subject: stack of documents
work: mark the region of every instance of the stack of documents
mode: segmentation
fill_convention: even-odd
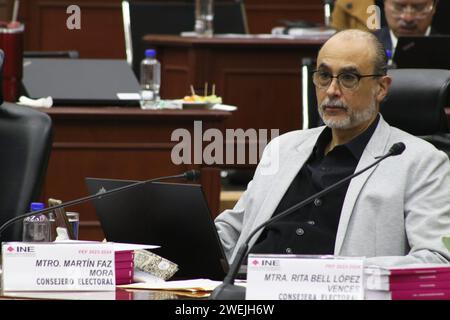
[[[379,267],[367,267],[365,270],[365,300],[450,300],[450,266],[443,264],[415,264],[398,267],[385,268]]]
[[[191,280],[167,281],[151,281],[126,285],[118,286],[125,289],[137,289],[152,290],[169,291],[177,294],[186,296],[199,298],[204,297],[208,297],[214,289],[222,283],[221,281],[217,281],[206,279],[195,279]],[[245,286],[245,283],[241,281],[236,281],[235,285]]]

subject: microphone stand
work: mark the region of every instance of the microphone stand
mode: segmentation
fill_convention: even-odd
[[[230,267],[229,271],[224,279],[223,283],[214,290],[209,299],[212,300],[245,300],[245,288],[241,286],[236,286],[234,282],[240,267],[248,251],[249,242],[258,231],[266,226],[287,216],[293,212],[303,207],[320,197],[342,186],[346,182],[363,173],[376,165],[388,157],[401,154],[405,149],[405,145],[401,142],[393,145],[387,154],[378,158],[375,162],[363,169],[337,182],[330,186],[287,209],[256,227],[250,234],[245,241],[239,248],[236,254],[235,259]]]
[[[139,181],[125,186],[113,189],[103,192],[73,200],[53,206],[41,210],[29,212],[19,216],[13,218],[7,221],[2,225],[0,227],[0,236],[5,229],[14,223],[23,219],[30,216],[43,214],[66,207],[86,202],[90,200],[97,199],[101,199],[104,197],[120,192],[136,187],[144,185],[149,183],[173,179],[185,179],[189,181],[195,180],[200,176],[199,172],[195,170],[191,170],[186,172],[182,174],[163,177],[155,178],[143,181]]]

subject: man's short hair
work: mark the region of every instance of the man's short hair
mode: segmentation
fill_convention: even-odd
[[[374,66],[374,74],[379,74],[386,75],[387,73],[388,58],[386,52],[386,50],[384,46],[379,40],[376,36],[370,33],[371,37],[374,47],[375,51]]]
[[[348,29],[335,33],[329,40],[335,37],[343,37],[357,41],[364,39],[369,41],[372,45],[374,50],[374,58],[373,62],[374,66],[374,74],[387,75],[387,70],[388,60],[385,48],[383,44],[380,41],[373,33],[356,29]]]

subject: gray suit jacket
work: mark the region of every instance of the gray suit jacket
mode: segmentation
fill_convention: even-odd
[[[448,156],[425,141],[388,125],[382,117],[373,135],[366,147],[357,166],[356,172],[375,161],[375,157],[385,154],[395,142],[405,142],[406,150],[400,155],[386,159],[376,166],[351,181],[344,201],[336,238],[334,254],[341,256],[367,257],[367,263],[387,266],[422,262],[441,263],[448,263],[450,256],[441,239],[443,235],[450,235],[450,164]],[[298,172],[310,155],[318,137],[324,127],[290,132],[272,140],[266,148],[253,178],[244,194],[233,209],[225,211],[214,220],[228,259],[232,261],[236,255],[236,250],[256,227],[271,217],[278,204]],[[250,246],[254,244],[261,231],[251,239]]]

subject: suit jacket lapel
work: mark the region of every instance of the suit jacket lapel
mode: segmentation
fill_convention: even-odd
[[[339,255],[346,235],[348,230],[348,225],[356,202],[367,180],[378,166],[378,164],[362,174],[352,179],[349,185],[343,205],[339,222],[336,238],[334,254]],[[380,115],[380,120],[376,129],[365,149],[355,171],[356,172],[368,166],[376,160],[375,157],[380,156],[387,152],[387,143],[390,133],[389,126]]]

